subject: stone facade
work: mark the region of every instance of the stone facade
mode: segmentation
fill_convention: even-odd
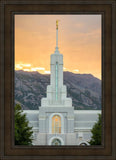
[[[53,111],[52,108],[47,109],[45,108],[43,115],[42,116],[39,110],[24,110],[24,114],[25,112],[27,116],[27,118],[29,121],[30,126],[34,127],[33,128],[33,135],[34,139],[33,141],[33,145],[51,145],[51,144],[54,139],[58,139],[61,141],[61,145],[79,145],[84,144],[89,145],[89,143],[88,143],[91,137],[91,130],[98,118],[98,114],[102,113],[101,112],[100,110],[74,110],[74,120],[71,115],[72,114],[68,115],[67,113],[67,108],[61,111],[56,108],[55,112],[51,112]],[[61,121],[62,127],[62,132],[60,133],[55,133],[55,134],[51,132],[51,117],[53,117],[53,115],[60,115],[63,119],[62,123]],[[38,121],[41,119],[42,121],[42,123]],[[69,113],[71,111],[69,110],[68,110]]]

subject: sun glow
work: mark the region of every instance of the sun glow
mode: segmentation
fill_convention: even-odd
[[[17,63],[19,64],[15,64],[15,70],[22,70],[26,72],[39,72],[41,74],[50,74],[51,73],[49,69],[50,68],[44,67],[40,67],[42,66],[37,67],[39,66],[34,66],[33,64],[27,63],[28,64],[21,63]],[[77,74],[91,74],[91,72],[84,72],[78,69],[73,69],[72,67],[72,70],[65,67],[63,67],[63,71],[66,72],[66,71],[71,72]],[[97,77],[99,77],[100,80],[101,78],[100,76],[99,73],[96,72],[95,75],[96,73]]]
[[[80,71],[78,69],[74,69],[73,71],[74,73],[78,73]]]
[[[64,67],[63,71],[68,71],[77,74],[89,73],[101,79],[101,41],[101,15],[15,15],[15,59],[16,67],[15,65],[16,70],[35,71],[39,72],[43,74],[50,74],[50,56],[55,49],[56,43],[56,27],[55,25],[56,19],[60,19],[58,34],[58,45],[60,53],[62,53],[64,58]],[[47,26],[46,24],[47,21]]]
[[[49,70],[44,67],[39,67],[31,65],[33,64],[28,64],[20,63],[15,65],[15,70],[21,70],[29,72],[38,72],[42,74],[50,74],[51,73],[50,70]],[[69,69],[64,67],[63,70],[63,71],[67,71],[75,73],[79,72],[79,70],[78,69],[70,70]]]
[[[48,74],[51,72],[47,70],[43,67],[36,67],[30,64],[26,64],[20,63],[21,64],[16,64],[15,66],[15,70],[21,70],[31,72],[35,72],[33,71],[41,73],[42,74]]]

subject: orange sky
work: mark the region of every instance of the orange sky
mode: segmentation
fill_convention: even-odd
[[[56,20],[59,20],[59,33],[58,38],[59,51],[63,54],[64,60],[64,71],[70,71],[76,73],[89,73],[100,79],[101,79],[101,15],[15,15],[15,70],[36,71],[46,74],[46,73],[50,73],[50,55],[55,52],[56,36]]]

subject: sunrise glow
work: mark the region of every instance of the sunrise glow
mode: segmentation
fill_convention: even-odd
[[[22,70],[32,72],[38,72],[42,74],[50,74],[50,55],[54,53],[56,44],[56,27],[55,25],[56,19],[59,19],[58,38],[58,44],[60,53],[63,54],[64,64],[63,70],[66,71],[72,72],[76,74],[91,74],[100,79],[101,79],[101,22],[101,15],[15,15],[15,70]]]

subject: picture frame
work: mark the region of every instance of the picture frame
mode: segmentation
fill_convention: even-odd
[[[26,1],[22,0],[18,1],[15,0],[11,1],[4,0],[0,2],[1,10],[1,58],[0,62],[1,66],[0,79],[1,91],[0,126],[0,159],[3,160],[9,159],[10,160],[15,159],[13,160],[28,159],[28,160],[35,159],[75,159],[80,160],[93,159],[116,160],[116,154],[115,152],[116,148],[116,125],[115,127],[116,115],[115,99],[116,93],[116,79],[115,75],[116,73],[115,69],[116,61],[115,35],[116,31],[115,19],[116,11],[116,1],[112,0],[97,0],[99,1],[92,0],[80,1],[76,0],[64,1],[50,1],[40,0],[36,1],[34,0]],[[61,147],[55,146],[15,146],[14,143],[14,95],[14,14],[102,14],[102,99],[103,111],[102,109],[103,117],[103,145],[99,146],[59,146]]]

